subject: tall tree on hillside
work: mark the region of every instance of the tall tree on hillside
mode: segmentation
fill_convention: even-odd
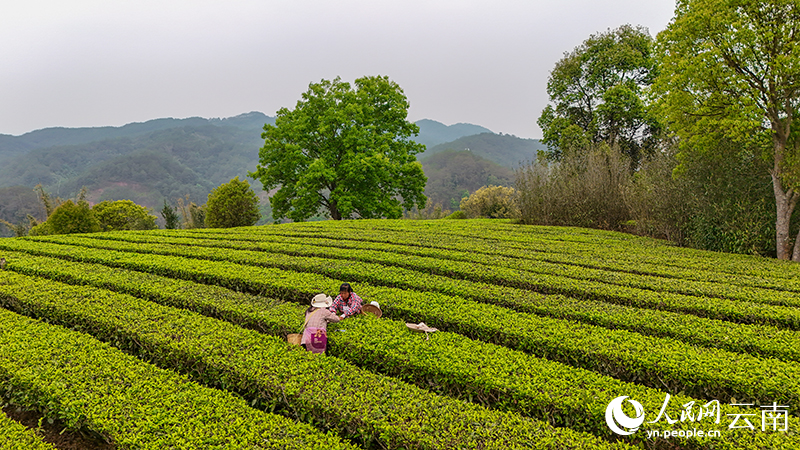
[[[228,183],[222,184],[211,192],[208,196],[205,220],[206,226],[213,228],[223,228],[247,226],[252,226],[261,218],[258,206],[260,201],[246,180],[240,181],[238,175]]]
[[[661,108],[671,127],[681,137],[682,153],[718,151],[720,139],[729,139],[739,142],[743,149],[762,148],[764,157],[771,162],[769,171],[776,203],[777,258],[800,261],[800,233],[795,240],[793,255],[791,251],[790,219],[800,196],[800,140],[793,122],[800,100],[800,0],[679,0],[673,21],[658,37],[658,47],[661,60],[661,73],[656,84],[656,91],[661,97]]]
[[[616,29],[593,35],[557,62],[548,80],[547,90],[552,103],[545,108],[538,121],[544,135],[542,141],[548,145],[551,159],[559,160],[564,151],[587,149],[592,143],[607,142],[611,147],[618,146],[623,153],[630,157],[635,168],[643,153],[649,152],[657,143],[658,124],[648,113],[643,98],[645,89],[651,85],[656,73],[656,63],[651,53],[653,40],[645,28],[625,25]]]
[[[267,191],[281,186],[270,199],[273,217],[276,221],[285,217],[298,221],[306,220],[324,210],[332,219],[355,218],[400,218],[404,209],[425,206],[426,199],[423,193],[426,179],[415,155],[425,148],[410,139],[419,133],[419,127],[407,120],[408,101],[399,85],[382,76],[357,78],[354,87],[338,78],[310,84],[293,111],[283,108],[278,111],[275,125],[265,125],[263,136],[265,143],[259,154],[260,163],[250,176],[260,180]]]

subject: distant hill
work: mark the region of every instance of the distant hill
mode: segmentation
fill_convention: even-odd
[[[479,156],[475,152],[465,151],[445,150],[422,159],[423,169],[428,179],[425,190],[425,195],[431,198],[434,203],[441,203],[444,208],[453,210],[458,209],[460,201],[464,196],[472,193],[481,187],[488,185],[513,186],[514,182],[514,173],[512,169],[497,164]]]
[[[487,133],[482,133],[475,135],[463,137],[451,142],[440,144],[433,147],[421,154],[421,159],[446,150],[469,151],[488,160],[509,168],[516,168],[522,163],[534,161],[539,150],[545,150],[546,146],[536,139],[525,139],[510,135]]]
[[[35,184],[41,184],[53,195],[64,198],[73,197],[84,185],[89,189],[89,201],[129,199],[158,211],[166,199],[172,203],[188,194],[192,202],[204,203],[210,190],[236,176],[246,180],[247,172],[255,170],[258,160],[258,152],[263,143],[261,135],[265,123],[274,124],[276,119],[259,112],[251,112],[228,118],[207,119],[198,117],[183,119],[165,118],[129,124],[120,127],[50,128],[29,132],[20,136],[0,135],[0,188],[13,188],[0,191],[6,197],[0,200],[0,218],[17,222],[30,213],[42,219],[43,213],[38,205],[26,204],[37,198],[29,193]],[[426,118],[418,122],[421,130],[417,140],[430,145],[486,131],[483,127],[467,124],[446,125]],[[261,198],[267,197],[259,183],[248,179]],[[8,234],[7,230],[0,230],[0,234]]]
[[[0,134],[0,167],[15,157],[39,149],[79,145],[121,138],[133,138],[168,129],[184,127],[202,127],[208,125],[226,127],[232,127],[251,132],[259,138],[265,123],[274,124],[275,118],[259,112],[250,112],[233,117],[208,119],[196,117],[182,119],[164,118],[138,123],[132,123],[119,127],[96,127],[74,128],[55,127],[32,131],[19,136]],[[492,131],[480,126],[461,123],[448,126],[428,118],[415,122],[420,128],[420,133],[414,140],[430,147],[462,137]],[[0,175],[0,187],[9,185]]]
[[[462,137],[484,133],[492,133],[492,131],[481,126],[463,123],[459,123],[448,126],[436,121],[428,119],[424,119],[414,122],[420,127],[420,132],[415,141],[425,145],[430,148],[439,144],[452,141]]]

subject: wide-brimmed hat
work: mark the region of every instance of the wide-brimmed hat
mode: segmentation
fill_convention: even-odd
[[[372,303],[362,306],[362,312],[365,313],[372,314],[379,318],[382,316],[382,312],[378,303],[374,301],[370,302]]]
[[[426,332],[426,333],[438,331],[438,329],[436,328],[430,327],[423,322],[418,323],[420,324],[406,323],[406,325],[409,329],[413,331]]]
[[[318,294],[312,299],[311,304],[312,307],[321,308],[328,308],[332,305],[333,301],[331,297],[322,293]]]

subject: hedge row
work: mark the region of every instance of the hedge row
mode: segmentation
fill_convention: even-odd
[[[55,450],[54,446],[42,440],[35,430],[30,429],[6,416],[4,413],[0,412],[0,450],[17,450],[21,449],[36,450]]]
[[[431,340],[409,335],[402,322],[363,319],[347,321],[343,326],[345,333],[330,333],[334,354],[365,367],[401,377],[417,385],[486,404],[490,407],[520,412],[530,416],[544,418],[550,423],[609,437],[611,433],[604,423],[604,411],[609,399],[628,394],[639,401],[651,412],[658,411],[664,399],[664,392],[622,382],[587,371],[540,359],[515,351],[479,342],[451,333],[436,333]],[[273,330],[299,326],[304,306],[294,305],[294,311],[282,308],[283,314],[255,314],[250,306],[263,307],[263,302],[252,298],[253,305],[231,303],[225,298],[217,302],[218,288],[197,285],[192,294],[203,296],[197,305],[200,310],[217,303],[217,310],[228,317],[248,317],[251,324],[258,324],[260,329]],[[78,263],[72,263],[76,280],[83,273],[96,280],[106,277],[108,271],[114,271],[112,278],[120,291],[139,285],[138,292],[157,290],[168,285],[170,280],[162,280],[156,288],[146,288],[143,283],[154,281],[154,276]],[[771,435],[755,436],[751,433],[726,433],[724,441],[704,439],[689,440],[683,444],[709,448],[762,448],[765,442],[787,444],[786,435]],[[670,399],[673,406],[695,401],[698,405],[704,402],[680,396]],[[722,417],[738,410],[727,405],[722,405]],[[652,441],[650,445],[670,447],[668,442]],[[187,299],[177,297],[168,303],[184,304]],[[644,429],[663,429],[663,422],[660,428],[645,424]],[[642,440],[645,435],[643,430],[633,439]],[[127,274],[129,283],[122,281]],[[183,289],[171,291],[180,294]],[[667,429],[680,429],[678,425]]]
[[[424,240],[437,239],[439,235],[474,240],[484,240],[494,246],[514,247],[542,252],[582,255],[589,258],[613,255],[616,259],[633,263],[643,259],[660,265],[707,270],[724,273],[743,274],[773,278],[796,279],[797,269],[788,262],[748,255],[729,254],[679,247],[666,242],[622,233],[566,227],[551,227],[516,225],[507,221],[489,220],[473,220],[454,223],[450,221],[430,221],[426,223],[404,223],[400,221],[371,221],[336,224],[329,228],[358,229],[366,228],[379,232],[402,232],[418,235],[425,234]]]
[[[533,255],[544,255],[548,258],[560,255],[574,262],[589,264],[610,260],[632,269],[644,261],[661,270],[678,270],[685,273],[691,270],[700,270],[739,277],[745,275],[755,278],[775,279],[789,283],[798,290],[797,269],[788,262],[747,255],[727,254],[677,247],[650,238],[641,238],[620,233],[561,227],[521,226],[495,220],[478,221],[433,221],[414,223],[418,221],[361,221],[321,226],[310,224],[291,225],[291,233],[314,235],[327,233],[333,230],[349,230],[354,233],[363,234],[363,239],[386,240],[389,233],[394,242],[400,234],[415,245],[436,246],[444,242],[456,245],[460,242],[472,246],[475,251],[491,254],[499,250],[510,249],[522,250]],[[270,227],[254,227],[255,232],[268,232]],[[579,240],[573,238],[578,234],[585,237]],[[233,232],[251,232],[243,228]]]
[[[470,238],[456,234],[441,232],[452,227],[443,221],[421,233],[412,229],[374,230],[369,223],[358,222],[348,227],[333,227],[307,229],[303,226],[281,227],[259,227],[236,229],[225,235],[256,236],[291,236],[300,238],[327,237],[331,239],[395,244],[418,250],[457,250],[490,257],[499,256],[590,268],[664,277],[800,292],[800,281],[795,268],[782,262],[759,257],[703,252],[677,260],[664,257],[663,252],[675,249],[648,239],[643,251],[631,256],[632,246],[627,243],[622,247],[608,248],[608,236],[603,236],[602,243],[596,235],[593,244],[574,248],[570,243],[561,241],[549,242],[540,239],[542,227],[525,227],[527,237],[538,238],[532,243],[516,243],[486,238]],[[214,235],[216,230],[197,230],[169,231],[177,235]],[[722,272],[731,258],[741,258],[735,265]],[[698,267],[697,260],[702,258],[710,260],[704,267]],[[504,232],[490,232],[488,236],[501,237]]]
[[[422,449],[481,448],[491,449],[524,448],[558,449],[565,448],[630,448],[622,443],[609,443],[588,434],[551,426],[545,422],[484,408],[434,394],[412,385],[358,368],[338,358],[316,356],[285,343],[282,339],[243,329],[231,324],[183,310],[167,307],[126,295],[86,286],[74,286],[7,272],[1,275],[0,294],[8,304],[26,313],[70,326],[77,326],[166,367],[183,372],[206,384],[215,384],[237,392],[268,410],[277,410],[316,423],[318,427],[332,429],[374,448],[417,448]]]
[[[416,292],[362,284],[356,286],[357,292],[365,298],[379,301],[387,315],[414,323],[423,321],[435,327],[598,372],[636,383],[702,398],[715,399],[726,402],[733,398],[753,400],[758,403],[785,402],[796,412],[800,399],[800,369],[796,364],[713,349],[700,348],[670,339],[655,338],[620,330],[611,330],[575,322],[534,316],[499,307],[435,293]],[[252,267],[229,263],[98,250],[16,240],[3,240],[0,245],[26,248],[33,253],[50,253],[55,256],[134,269],[257,293],[261,292],[280,299],[307,298],[315,293],[334,290],[339,281],[315,274],[293,273],[275,269]]]
[[[385,319],[373,320],[365,318],[344,322],[341,327],[332,326],[331,331],[342,327],[347,332],[330,334],[331,354],[373,371],[377,370],[427,389],[485,404],[489,407],[510,411],[545,420],[552,424],[611,438],[611,433],[604,423],[605,407],[612,398],[627,395],[643,404],[647,411],[659,411],[665,396],[664,392],[621,381],[592,372],[541,359],[513,350],[473,340],[457,334],[443,332],[432,335],[431,339],[409,334],[404,323]],[[175,305],[206,314],[210,311],[223,318],[232,318],[241,324],[275,334],[300,327],[305,305],[278,304],[213,286],[200,285],[138,272],[28,255],[23,259],[14,254],[10,270],[38,273],[36,267],[47,268],[42,275],[68,282],[99,286],[142,298],[155,299],[161,304]],[[737,448],[753,448],[752,435],[727,433],[724,442],[706,439],[689,440],[696,445],[705,448],[725,448],[736,443]],[[692,401],[703,404],[700,400],[680,396],[671,398],[671,405],[682,405]],[[764,436],[760,438],[785,442],[785,436]],[[723,405],[722,415],[738,411],[728,405]],[[645,431],[631,438],[643,439]],[[645,423],[645,429],[659,429]]]
[[[445,236],[432,232],[421,240],[418,233],[380,232],[373,231],[367,227],[349,230],[334,227],[304,231],[299,227],[270,226],[232,229],[222,234],[213,229],[167,230],[153,230],[141,232],[117,233],[106,233],[92,237],[118,239],[122,236],[159,236],[264,242],[310,242],[315,245],[346,248],[380,249],[397,253],[467,261],[479,260],[502,264],[509,261],[518,262],[523,261],[526,266],[547,270],[563,266],[574,269],[594,269],[604,272],[637,274],[651,277],[697,281],[702,284],[711,283],[785,291],[800,292],[800,280],[793,278],[774,278],[762,276],[751,276],[676,266],[666,266],[650,263],[650,255],[633,260],[618,260],[621,251],[608,251],[601,248],[594,251],[604,251],[601,257],[588,258],[579,253],[571,253],[532,251],[528,248],[516,246],[507,247],[500,242],[487,243],[479,239],[464,240],[452,235]]]
[[[339,262],[320,258],[298,257],[289,258],[262,252],[234,251],[223,249],[154,244],[139,244],[116,241],[103,241],[77,237],[61,237],[57,242],[92,245],[132,252],[149,252],[276,267],[289,270],[312,272],[353,281],[362,281],[385,286],[421,290],[432,290],[492,304],[496,304],[524,312],[584,322],[614,329],[625,329],[654,336],[671,337],[690,343],[788,360],[800,360],[800,341],[796,332],[765,326],[734,324],[669,312],[663,312],[637,308],[654,304],[669,309],[703,309],[708,316],[729,318],[733,314],[745,321],[769,320],[785,324],[800,323],[800,309],[700,298],[676,299],[676,295],[668,296],[646,291],[637,292],[639,302],[630,307],[616,305],[590,300],[582,300],[560,296],[550,296],[519,289],[478,283],[355,261]],[[17,244],[31,248],[50,245],[43,243],[26,244],[22,241]],[[61,252],[56,246],[55,256]]]
[[[110,240],[154,244],[169,244],[185,246],[215,247],[281,253],[298,256],[317,256],[323,253],[326,258],[348,259],[390,265],[450,277],[533,290],[546,293],[555,293],[583,297],[597,297],[611,301],[622,300],[634,296],[641,290],[711,297],[786,306],[800,306],[800,300],[796,292],[779,291],[768,289],[640,275],[545,262],[525,261],[523,265],[518,258],[478,256],[470,253],[437,250],[435,254],[423,256],[413,255],[403,252],[395,253],[398,246],[382,244],[363,244],[362,248],[331,246],[327,241],[319,244],[305,239],[292,242],[284,238],[278,242],[183,238],[160,235],[116,235],[97,235],[98,240]],[[632,289],[620,299],[610,293],[608,284]],[[572,286],[570,279],[577,280],[585,286]]]
[[[172,372],[157,368],[83,334],[23,317],[0,308],[0,386],[11,403],[42,411],[45,415],[62,419],[68,427],[80,428],[84,426],[101,434],[121,448],[152,449],[213,449],[246,448],[273,449],[316,449],[320,448],[351,449],[355,448],[332,435],[322,434],[310,426],[294,422],[284,417],[259,411],[248,407],[243,400],[231,394],[200,386]],[[3,290],[10,290],[17,275],[0,272]]]
[[[796,292],[661,277],[595,269],[571,265],[529,260],[522,262],[517,258],[490,256],[444,250],[437,250],[423,256],[401,251],[397,245],[372,243],[342,248],[341,240],[330,240],[322,243],[317,239],[279,238],[270,236],[271,240],[202,239],[198,237],[183,238],[166,235],[144,234],[122,234],[104,235],[100,234],[93,237],[99,240],[113,240],[127,242],[189,246],[214,247],[281,253],[300,256],[318,256],[323,255],[327,258],[352,259],[407,268],[450,277],[484,282],[550,293],[560,293],[568,295],[594,295],[607,296],[607,284],[659,292],[668,292],[693,296],[703,296],[785,306],[800,306],[800,298]],[[576,286],[566,290],[560,286],[570,284],[569,278],[586,282],[588,291],[575,293]]]

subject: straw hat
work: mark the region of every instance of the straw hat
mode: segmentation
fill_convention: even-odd
[[[436,328],[430,327],[428,326],[423,322],[418,323],[420,324],[406,323],[406,325],[410,330],[414,331],[427,332],[425,333],[438,331],[438,329]]]
[[[372,303],[362,306],[362,312],[372,314],[379,318],[382,316],[382,312],[378,303],[374,301],[370,302]]]
[[[312,300],[311,305],[312,307],[321,308],[328,308],[332,305],[333,301],[331,297],[322,293],[316,295]]]

